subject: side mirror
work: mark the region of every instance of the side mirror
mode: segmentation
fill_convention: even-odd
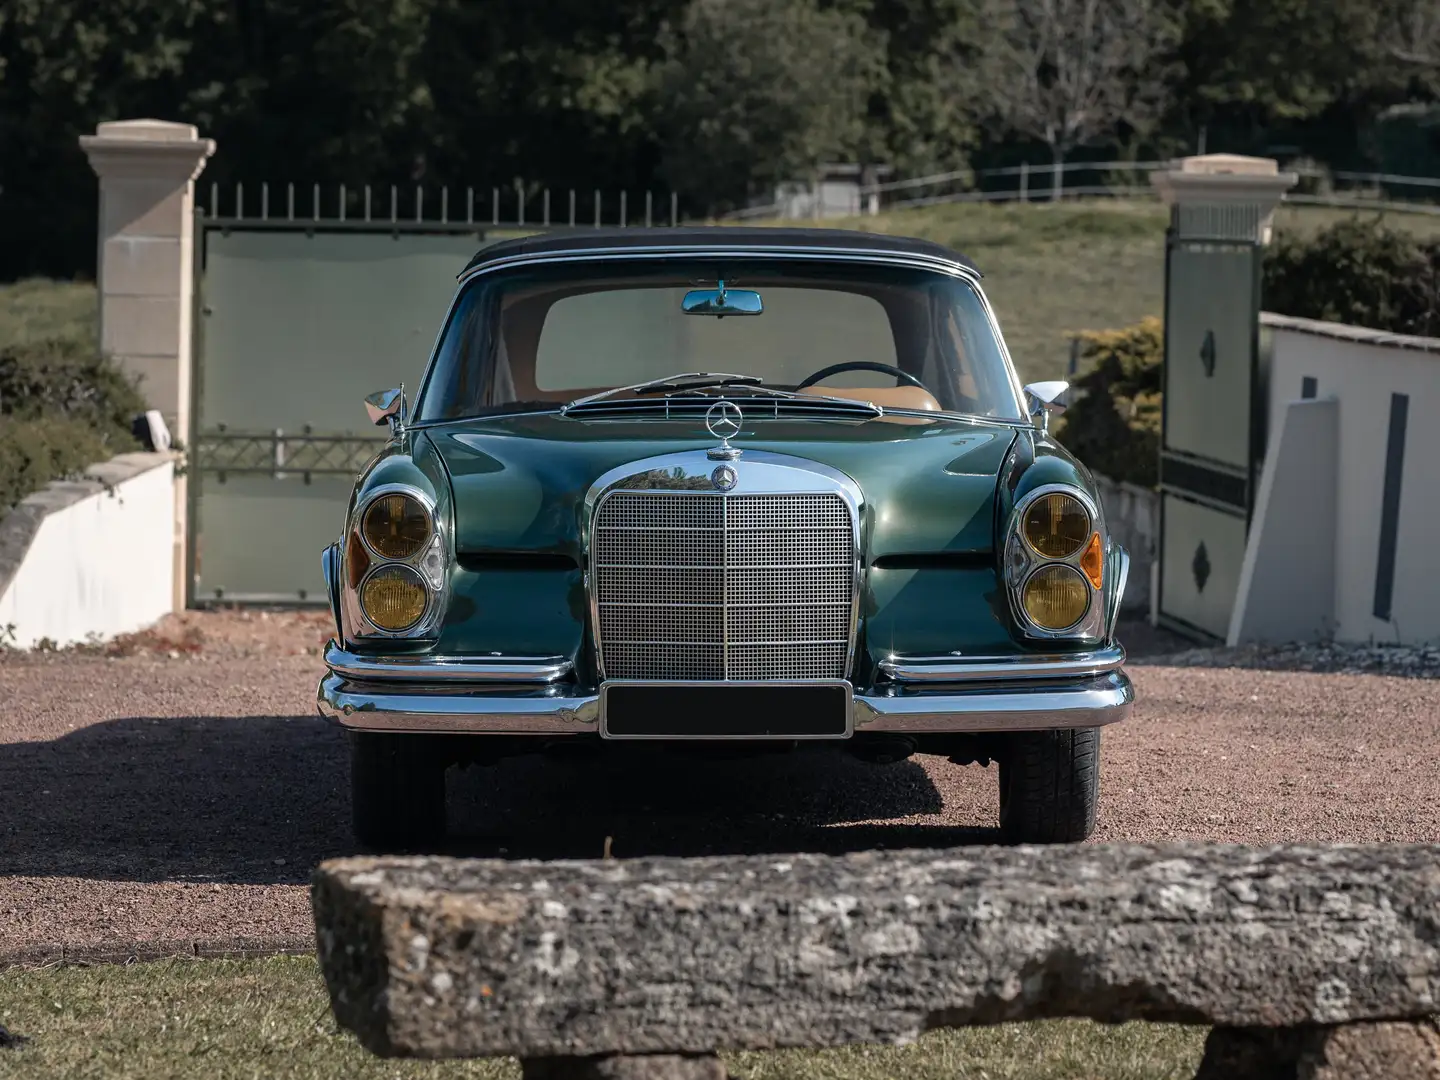
[[[405,419],[404,412],[405,403],[403,383],[399,388],[382,391],[367,396],[364,400],[366,410],[372,424],[379,425],[389,423],[392,433],[402,427]]]
[[[1033,419],[1039,418],[1042,431],[1048,431],[1049,418],[1051,414],[1062,414],[1067,406],[1056,401],[1069,390],[1069,383],[1062,380],[1055,380],[1028,384],[1023,389],[1029,416]]]

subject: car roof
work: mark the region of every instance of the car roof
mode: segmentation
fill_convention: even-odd
[[[818,253],[839,248],[881,254],[918,255],[958,264],[977,274],[981,273],[971,258],[935,242],[917,238],[885,235],[846,229],[718,226],[651,227],[647,226],[570,229],[503,240],[480,249],[461,273],[515,256],[594,251],[600,249],[629,248],[638,251],[660,248],[770,248],[813,249]]]

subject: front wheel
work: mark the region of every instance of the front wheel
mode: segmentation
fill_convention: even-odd
[[[1006,737],[1004,749],[999,756],[1000,825],[1004,842],[1012,844],[1046,844],[1076,842],[1086,839],[1094,830],[1099,787],[1100,728],[1087,728],[1017,733]]]
[[[351,732],[352,831],[358,843],[366,848],[398,851],[419,849],[443,841],[446,825],[445,770],[448,763],[432,736],[367,732]]]

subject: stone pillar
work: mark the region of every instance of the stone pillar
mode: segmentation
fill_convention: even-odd
[[[149,405],[162,413],[175,441],[188,447],[191,439],[190,418],[194,260],[194,181],[215,149],[214,140],[201,139],[193,125],[148,119],[100,123],[94,136],[82,136],[79,141],[99,179],[99,229],[98,276],[101,348],[126,372],[138,378],[140,390]],[[175,522],[176,566],[174,605],[184,607],[189,569],[186,558],[186,486],[184,476],[177,478]]]
[[[1274,211],[1284,194],[1298,181],[1297,173],[1281,173],[1274,159],[1225,154],[1209,154],[1174,160],[1169,169],[1153,172],[1149,179],[1164,203],[1172,209],[1174,227],[1180,235],[1253,239],[1262,244],[1269,244]]]

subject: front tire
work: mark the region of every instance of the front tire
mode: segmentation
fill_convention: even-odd
[[[443,841],[446,827],[445,780],[446,761],[432,736],[367,732],[351,732],[352,833],[362,847],[392,851],[417,850]]]
[[[1048,844],[1077,842],[1088,838],[1094,830],[1099,788],[1100,728],[1089,728],[1018,733],[1008,737],[999,761],[1000,825],[1004,842],[1011,844]]]

